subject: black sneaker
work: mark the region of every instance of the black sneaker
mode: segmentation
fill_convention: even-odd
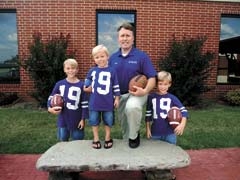
[[[136,139],[132,140],[134,139],[129,139],[129,147],[132,148],[137,148],[140,144],[140,135],[138,132],[138,137],[137,135]]]

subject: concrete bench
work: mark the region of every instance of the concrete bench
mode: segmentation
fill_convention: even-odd
[[[70,180],[79,179],[78,174],[85,171],[133,171],[138,170],[144,172],[146,179],[168,179],[170,169],[182,168],[188,166],[190,163],[190,157],[182,148],[165,142],[141,139],[141,143],[139,147],[135,149],[129,148],[128,141],[114,139],[114,146],[110,149],[95,149],[91,147],[92,140],[88,140],[64,142],[59,142],[46,151],[38,160],[36,164],[36,169],[49,172],[49,180]]]

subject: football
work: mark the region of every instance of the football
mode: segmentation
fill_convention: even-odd
[[[145,88],[147,83],[147,77],[144,75],[140,74],[135,76],[130,80],[129,85],[129,90],[134,92],[137,90],[132,86],[142,87],[140,88]]]
[[[56,108],[61,109],[64,107],[64,102],[63,98],[60,94],[57,94],[53,95],[53,96],[51,100],[51,105],[50,103],[51,107],[52,107]]]
[[[173,107],[168,111],[167,118],[167,119],[171,127],[174,129],[180,124],[182,119],[182,115],[180,109],[177,107]]]

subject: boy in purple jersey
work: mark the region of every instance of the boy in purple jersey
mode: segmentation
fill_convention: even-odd
[[[147,138],[162,140],[175,145],[177,140],[176,135],[182,135],[185,127],[186,125],[186,121],[188,116],[188,112],[187,110],[180,101],[177,97],[170,93],[168,93],[168,89],[170,88],[172,81],[171,74],[168,72],[164,71],[160,71],[158,74],[157,79],[157,84],[158,92],[149,94],[147,102],[146,117],[146,134]],[[171,107],[172,107],[174,106],[178,107],[181,111],[182,115],[182,120],[180,124],[173,130],[169,124],[167,119],[167,114]],[[151,121],[153,123],[150,125]]]
[[[118,41],[121,48],[111,56],[109,60],[109,65],[115,69],[117,73],[120,89],[121,94],[119,107],[117,112],[118,114],[118,120],[120,120],[123,134],[123,139],[128,139],[130,148],[137,148],[140,143],[140,135],[139,133],[141,124],[142,114],[143,107],[146,102],[147,98],[147,94],[155,87],[155,80],[156,72],[148,55],[144,52],[138,49],[133,47],[134,43],[134,27],[129,23],[123,23],[118,29]],[[148,78],[148,82],[145,88],[135,87],[137,92],[129,91],[128,86],[129,82],[132,78],[139,74],[144,74]]]
[[[157,76],[157,87],[158,91],[154,93],[149,94],[147,101],[146,116],[146,134],[147,138],[152,138],[152,139],[165,141],[172,144],[176,144],[177,140],[176,134],[177,135],[182,135],[185,128],[188,115],[188,111],[186,109],[177,97],[172,94],[168,93],[168,89],[169,89],[172,83],[172,78],[170,73],[165,71],[160,71]],[[182,114],[182,120],[180,124],[173,130],[169,124],[167,119],[167,114],[171,107],[173,107],[174,106],[178,107],[181,110]],[[176,180],[176,177],[171,170],[168,171],[172,174],[172,180]]]
[[[103,119],[105,131],[105,139],[104,148],[108,149],[113,146],[113,141],[111,138],[111,128],[114,123],[114,107],[118,108],[120,92],[117,75],[114,69],[108,66],[108,61],[109,55],[108,51],[106,47],[102,45],[97,45],[99,46],[94,47],[92,51],[92,55],[95,62],[97,66],[96,66],[89,70],[87,77],[88,82],[92,82],[90,86],[83,89],[87,92],[91,91],[89,102],[89,123],[92,127],[93,133],[94,138],[92,143],[92,147],[96,149],[101,149],[101,144],[99,138],[98,130],[101,118]]]
[[[48,112],[58,115],[58,119],[57,123],[58,129],[58,139],[61,141],[68,141],[70,137],[74,140],[82,140],[84,137],[84,130],[85,120],[88,116],[88,103],[86,94],[83,90],[84,83],[77,78],[78,68],[78,62],[74,59],[66,59],[63,64],[64,71],[66,75],[66,79],[61,80],[56,83],[48,99]],[[60,110],[50,106],[50,102],[53,95],[60,94],[64,99],[64,107]]]

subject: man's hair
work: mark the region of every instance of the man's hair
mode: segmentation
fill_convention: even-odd
[[[166,80],[170,82],[168,83],[172,83],[172,80],[171,73],[170,73],[166,71],[160,71],[159,73],[158,71],[157,77],[157,81],[162,81]]]
[[[92,56],[93,56],[98,53],[98,52],[103,51],[107,54],[108,57],[109,55],[109,54],[108,50],[105,46],[101,44],[102,45],[98,45],[92,49]]]
[[[132,31],[134,33],[135,31],[134,27],[131,23],[125,22],[120,26],[118,27],[117,31],[119,32],[122,28]]]
[[[70,59],[66,59],[63,64],[64,67],[66,64],[69,64],[73,67],[78,67],[78,64],[76,60],[74,59],[68,58]]]

